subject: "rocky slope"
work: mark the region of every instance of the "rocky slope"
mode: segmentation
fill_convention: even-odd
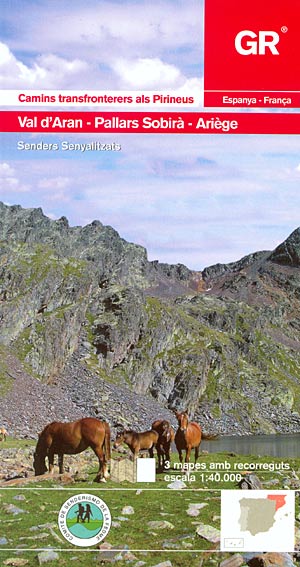
[[[69,227],[67,219],[52,221],[39,209],[24,209],[0,204],[0,340],[2,360],[0,368],[0,415],[4,425],[20,434],[25,419],[29,429],[25,434],[36,434],[46,422],[56,419],[71,419],[84,415],[96,415],[141,428],[148,427],[154,417],[161,415],[173,420],[170,408],[187,409],[208,429],[224,433],[300,431],[300,319],[299,315],[300,281],[300,229],[295,230],[286,241],[272,252],[256,252],[234,263],[206,268],[203,273],[190,271],[183,265],[168,265],[148,261],[146,249],[122,240],[116,231],[96,221],[85,227]],[[28,407],[22,402],[31,390],[33,394]]]

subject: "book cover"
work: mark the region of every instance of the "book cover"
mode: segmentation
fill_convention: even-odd
[[[300,261],[299,195],[300,164],[299,149],[299,5],[292,0],[283,5],[253,2],[251,13],[236,0],[138,2],[26,1],[2,2],[1,47],[0,336],[0,559],[3,565],[131,565],[135,567],[197,567],[296,566],[299,561],[300,322],[299,317]]]

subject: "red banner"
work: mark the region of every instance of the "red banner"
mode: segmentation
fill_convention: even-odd
[[[299,0],[288,0],[284,2],[274,2],[274,0],[253,0],[249,3],[238,0],[205,0],[205,51],[204,74],[204,89],[206,93],[221,91],[225,96],[234,91],[240,93],[240,97],[244,98],[244,93],[256,91],[279,99],[284,92],[284,98],[291,98],[290,107],[299,107],[300,91],[300,57],[299,38],[300,4]],[[223,106],[222,97],[213,97],[206,94],[205,99],[205,105],[210,106]],[[269,106],[269,102],[264,103],[264,96],[257,96],[257,102],[253,106]],[[277,106],[285,106],[279,102]]]
[[[166,112],[162,113],[156,112],[151,113],[133,112],[74,112],[4,111],[1,114],[1,132],[44,133],[122,133],[207,134],[300,134],[300,113],[236,113],[190,112],[184,113]]]

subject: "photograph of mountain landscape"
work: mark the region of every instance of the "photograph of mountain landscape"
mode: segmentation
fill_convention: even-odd
[[[60,150],[61,140],[43,136],[43,144],[56,143],[58,150],[36,150],[40,138],[27,135],[25,142],[33,149],[17,150],[18,137],[11,133],[7,136],[2,166],[1,215],[1,343],[8,356],[16,356],[35,380],[64,390],[64,404],[55,406],[56,418],[75,417],[85,410],[118,421],[125,405],[131,426],[150,424],[159,410],[186,409],[206,427],[220,434],[294,433],[299,431],[299,357],[298,284],[300,233],[297,224],[299,165],[295,138],[231,136],[224,139],[170,136],[120,136],[117,141],[121,150],[96,153]],[[2,399],[1,418],[9,429],[24,428],[35,410],[34,424],[28,424],[29,433],[36,434],[45,422],[45,410],[51,422],[54,410],[25,404],[23,394],[14,399],[22,400],[22,408],[7,404],[6,397],[12,391],[9,387]],[[74,386],[76,380],[85,380],[88,374],[99,380],[106,391],[102,402],[99,388],[90,381],[86,390]],[[144,395],[145,407],[140,413],[130,398],[134,395]],[[4,381],[15,383],[3,370]]]

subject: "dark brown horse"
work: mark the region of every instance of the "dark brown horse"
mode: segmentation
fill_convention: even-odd
[[[153,450],[158,440],[159,434],[155,431],[151,430],[144,432],[137,432],[130,430],[125,430],[117,434],[114,444],[114,448],[117,448],[123,442],[128,445],[135,459],[136,459],[140,450],[147,449],[149,452],[149,456],[153,457],[154,453]]]
[[[107,423],[94,418],[84,418],[77,421],[69,423],[53,422],[47,425],[39,436],[39,438],[34,455],[34,468],[36,476],[47,472],[47,467],[45,461],[47,455],[49,463],[49,471],[52,472],[54,468],[54,455],[58,453],[59,472],[63,474],[63,458],[64,454],[78,454],[90,447],[98,457],[99,463],[99,469],[95,480],[104,482],[108,476],[107,467],[107,463],[110,459],[110,429]]]
[[[157,432],[159,436],[156,446],[158,457],[158,465],[160,470],[164,470],[166,461],[170,462],[170,458],[171,444],[174,440],[175,436],[174,430],[170,424],[168,420],[155,420],[152,424],[152,429]]]
[[[187,413],[186,411],[181,413],[175,412],[178,422],[178,427],[177,431],[175,435],[175,443],[179,456],[180,462],[182,462],[182,451],[186,450],[186,455],[185,462],[189,463],[190,459],[191,451],[194,447],[195,451],[195,464],[197,460],[199,455],[199,450],[200,444],[202,439],[214,439],[217,437],[214,435],[209,435],[203,433],[199,424],[195,422],[189,422]]]

